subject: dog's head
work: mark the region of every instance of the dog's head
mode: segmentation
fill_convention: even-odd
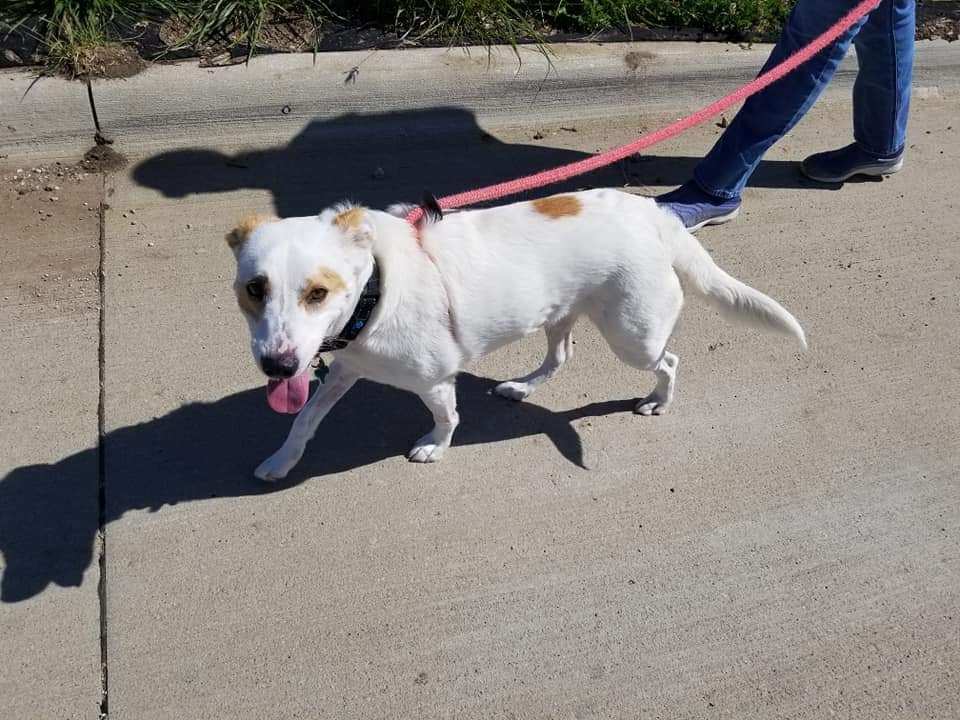
[[[364,281],[371,271],[373,262],[371,247],[374,229],[367,211],[361,207],[341,206],[323,212],[318,216],[283,219],[254,215],[246,218],[225,237],[236,258],[237,270],[234,286],[239,306],[248,322],[255,362],[269,378],[280,381],[302,375],[307,371],[321,344],[339,333],[347,322],[362,292]]]

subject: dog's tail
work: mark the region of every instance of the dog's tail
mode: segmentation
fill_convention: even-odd
[[[673,251],[672,265],[686,285],[712,302],[722,311],[740,319],[795,337],[805,350],[807,346],[804,330],[794,316],[773,299],[731,276],[719,267],[695,237],[678,223],[671,223],[663,228],[664,235]]]

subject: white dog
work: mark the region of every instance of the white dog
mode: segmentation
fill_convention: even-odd
[[[408,456],[413,462],[437,462],[449,446],[458,421],[454,377],[468,363],[543,327],[547,335],[547,355],[540,368],[524,377],[497,385],[497,394],[521,401],[557,372],[571,354],[571,330],[581,314],[591,318],[620,360],[635,368],[655,372],[656,389],[635,407],[643,415],[664,413],[673,399],[678,357],[665,349],[682,306],[682,284],[742,317],[795,337],[805,347],[804,333],[797,320],[774,300],[726,274],[678,220],[648,199],[613,190],[594,190],[428,219],[415,228],[396,214],[343,205],[310,217],[283,219],[251,217],[226,237],[237,258],[236,295],[250,328],[254,358],[269,378],[268,399],[276,411],[299,413],[283,446],[254,471],[264,481],[284,478],[299,460],[322,418],[360,377],[415,392],[430,409],[436,425],[414,445]],[[318,390],[307,400],[312,365],[320,350],[336,350],[336,359]]]

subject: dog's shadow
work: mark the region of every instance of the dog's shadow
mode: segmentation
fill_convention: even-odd
[[[252,469],[279,446],[290,427],[291,418],[270,413],[262,389],[244,391],[211,403],[190,403],[159,418],[111,432],[104,438],[104,523],[109,523],[136,509],[158,510],[177,503],[282,491],[312,478],[355,469],[393,457],[401,457],[432,424],[428,412],[414,395],[363,380],[333,409],[290,478],[280,484],[265,484],[253,478]],[[0,481],[0,548],[5,564],[0,590],[2,602],[17,602],[37,595],[51,583],[66,587],[79,585],[90,564],[98,525],[96,501],[99,449],[89,448],[53,464],[28,465],[14,470]],[[462,421],[453,446],[504,441],[540,434],[547,436],[562,455],[574,464],[583,465],[581,441],[571,423],[574,419],[632,411],[632,401],[597,402],[572,411],[556,413],[532,403],[515,403],[490,394],[494,381],[463,373],[457,382]]]

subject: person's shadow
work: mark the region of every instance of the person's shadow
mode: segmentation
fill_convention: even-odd
[[[483,130],[470,110],[455,107],[436,107],[371,114],[346,114],[330,119],[312,121],[286,145],[231,154],[207,149],[191,149],[163,152],[136,165],[131,175],[140,185],[156,189],[169,198],[246,189],[269,190],[278,217],[314,215],[329,205],[347,199],[378,209],[397,202],[420,202],[424,192],[444,196],[538,172],[587,157],[591,154],[548,146],[577,131],[575,126],[564,127],[546,138],[533,133],[529,144],[504,143]],[[562,183],[508,198],[505,202],[593,187],[674,186],[689,180],[699,157],[642,155]],[[751,178],[751,187],[826,189],[837,186],[819,185],[803,178],[798,171],[798,162],[766,159]]]
[[[107,524],[138,508],[154,511],[176,503],[281,491],[311,478],[357,469],[387,458],[401,457],[432,422],[428,412],[414,395],[374,383],[361,382],[330,412],[300,463],[287,480],[273,485],[253,479],[252,468],[278,448],[290,427],[290,418],[267,411],[262,388],[240,392],[211,403],[191,403],[159,418],[111,432],[104,438],[105,502],[103,522]],[[51,582],[64,587],[79,586],[91,561],[98,524],[95,480],[100,459],[98,448],[87,448],[53,464],[30,465],[15,469],[0,481],[0,549],[5,565],[0,586],[0,600],[9,604],[39,595]],[[635,399],[594,403],[572,411],[556,413],[532,403],[516,403],[488,394],[496,382],[464,373],[458,379],[458,396],[463,420],[454,438],[454,446],[504,441],[543,433],[566,459],[583,466],[581,441],[571,424],[574,419],[632,411]]]
[[[506,144],[482,130],[472,112],[451,106],[371,114],[346,114],[332,119],[312,121],[286,145],[230,154],[208,149],[187,149],[161,153],[134,166],[132,177],[142,186],[153,188],[170,198],[243,189],[269,190],[278,217],[314,215],[329,205],[347,199],[380,209],[397,202],[420,202],[425,191],[442,196],[540,171],[587,157],[588,153],[549,147],[547,139],[526,144]],[[582,188],[625,185],[624,169],[616,165],[518,198],[539,196]]]

